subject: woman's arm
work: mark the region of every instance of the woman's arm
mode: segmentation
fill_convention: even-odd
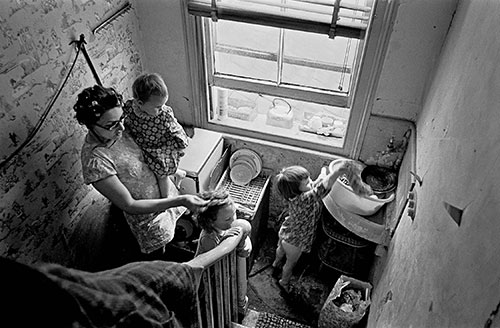
[[[160,212],[172,207],[184,206],[194,212],[198,210],[200,207],[205,206],[208,202],[194,195],[182,195],[168,198],[148,199],[143,199],[137,200],[133,198],[129,191],[116,175],[113,175],[93,183],[93,185],[97,190],[114,204],[124,211],[131,214],[146,214],[156,212]]]

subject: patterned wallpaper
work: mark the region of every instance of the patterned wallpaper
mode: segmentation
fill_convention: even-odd
[[[78,39],[81,34],[85,35],[86,49],[104,86],[112,86],[129,98],[132,81],[142,70],[143,66],[138,23],[133,3],[131,9],[94,35],[91,31],[126,4],[125,0],[43,0],[39,1],[15,0],[0,1],[0,225],[0,255],[26,263],[45,261],[71,264],[73,260],[70,242],[73,228],[90,207],[102,207],[106,200],[90,187],[84,185],[81,174],[80,151],[86,129],[76,122],[72,109],[78,93],[84,88],[96,84],[83,55],[80,54],[70,74],[70,68],[75,58],[76,50],[70,42]],[[69,77],[56,101],[50,105],[69,72]],[[23,147],[24,142],[36,131],[30,142]]]

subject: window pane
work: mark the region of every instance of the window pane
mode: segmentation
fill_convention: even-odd
[[[216,23],[211,24],[213,31],[213,41],[212,45],[214,50],[215,64],[214,72],[219,73],[258,79],[272,81],[276,81],[277,73],[277,55],[279,42],[279,29],[272,28],[258,25],[239,23],[228,21],[219,21]]]
[[[326,90],[343,92],[348,93],[351,80],[351,74],[357,49],[358,41],[339,37],[332,39],[325,35],[314,34],[296,31],[285,30],[283,70],[282,82],[289,84],[314,87]]]

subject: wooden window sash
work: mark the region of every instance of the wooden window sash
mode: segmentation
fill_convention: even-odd
[[[339,36],[359,39],[363,39],[370,23],[372,8],[353,4],[342,0],[266,0],[186,0],[189,13],[196,16],[209,17],[214,21],[221,19],[256,24],[323,34],[327,34],[332,38]]]

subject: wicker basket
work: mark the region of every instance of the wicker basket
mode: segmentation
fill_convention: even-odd
[[[339,328],[349,328],[360,322],[362,318],[363,318],[370,303],[370,292],[372,287],[369,283],[358,280],[347,276],[341,275],[330,293],[321,310],[318,322],[318,328],[330,328],[334,327]],[[352,289],[361,292],[362,298],[352,312],[347,312],[335,304],[334,300],[340,297],[344,288],[346,289]]]

